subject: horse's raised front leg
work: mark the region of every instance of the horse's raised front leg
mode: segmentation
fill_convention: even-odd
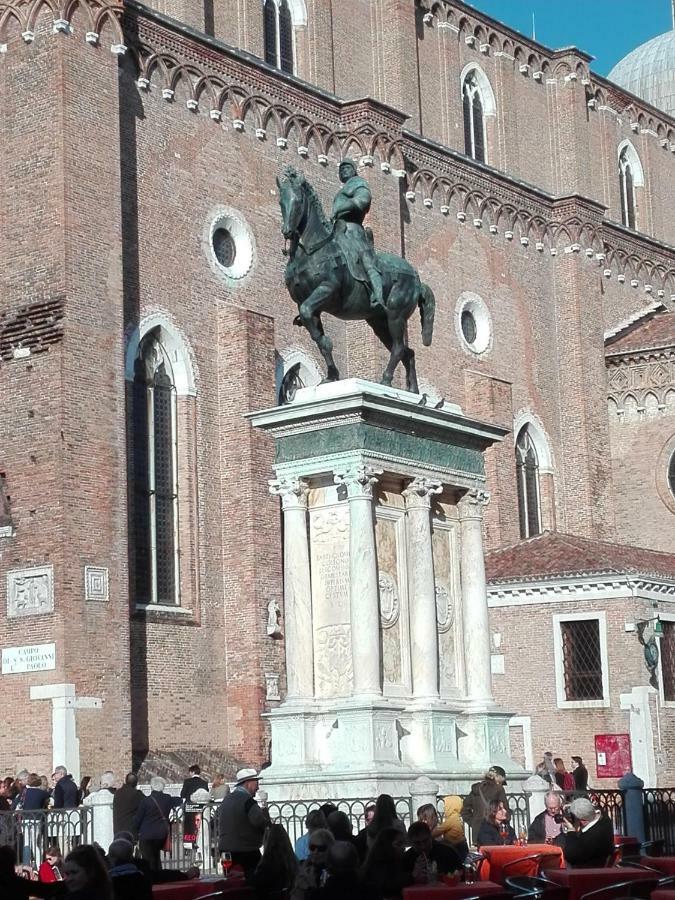
[[[331,298],[336,289],[336,285],[324,284],[318,286],[304,302],[299,306],[299,315],[310,335],[317,345],[326,363],[327,369],[326,380],[330,381],[339,380],[340,376],[332,354],[333,345],[331,339],[325,334],[320,317],[322,309]]]

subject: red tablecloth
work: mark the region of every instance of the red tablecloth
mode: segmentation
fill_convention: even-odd
[[[656,889],[651,894],[651,900],[675,900],[675,890],[671,889]]]
[[[584,894],[618,883],[655,877],[645,870],[628,867],[606,867],[602,868],[589,868],[563,869],[547,871],[547,878],[569,889],[569,900],[579,900]]]
[[[517,875],[536,875],[537,865],[535,861],[524,862],[520,865],[511,865],[504,873],[503,868],[506,863],[514,863],[518,860],[536,854],[546,854],[553,857],[545,862],[545,869],[553,868],[557,869],[563,866],[563,858],[561,849],[557,846],[545,844],[528,844],[524,846],[484,846],[479,849],[485,858],[480,868],[480,880],[489,880],[503,885],[504,878]]]
[[[153,886],[153,900],[191,900],[213,892],[224,891],[227,900],[251,900],[254,896],[254,891],[246,885],[243,879],[234,877],[227,879],[204,879],[173,882]]]
[[[641,859],[641,863],[646,866],[656,869],[666,875],[675,875],[675,856],[652,857],[648,856],[643,856]]]
[[[485,896],[502,893],[503,889],[500,885],[489,881],[482,881],[471,884],[459,883],[455,885],[440,884],[436,885],[421,885],[404,888],[403,893],[403,900],[461,900],[468,897]]]

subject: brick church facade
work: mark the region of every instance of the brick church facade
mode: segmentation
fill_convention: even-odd
[[[156,9],[131,1],[10,0],[0,17],[0,147],[5,168],[0,193],[0,332],[1,444],[0,608],[3,656],[0,769],[52,770],[52,717],[65,706],[74,708],[83,772],[122,771],[148,754],[225,755],[233,761],[261,763],[269,756],[265,713],[285,694],[279,501],[268,494],[273,446],[243,415],[276,404],[284,374],[298,362],[304,383],[319,381],[322,364],[286,293],[276,178],[288,164],[305,173],[329,208],[342,156],[353,157],[374,193],[370,221],[378,247],[406,255],[437,295],[436,331],[430,349],[411,328],[423,390],[429,399],[450,398],[470,416],[510,427],[510,438],[486,455],[490,504],[485,518],[495,697],[513,714],[514,754],[526,765],[545,749],[593,760],[595,735],[631,733],[634,757],[654,783],[675,778],[672,726],[675,701],[675,250],[675,120],[589,70],[590,56],[573,48],[551,51],[456,0],[159,0]],[[364,325],[327,321],[343,375],[379,379],[387,356]],[[657,614],[663,626],[652,691],[639,637],[649,640]]]

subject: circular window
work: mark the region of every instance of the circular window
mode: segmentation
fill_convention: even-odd
[[[469,344],[474,344],[477,336],[477,327],[475,318],[470,309],[463,309],[461,316],[461,330],[466,342]]]
[[[247,274],[253,265],[254,257],[254,244],[252,232],[245,220],[238,212],[228,209],[221,209],[211,221],[207,234],[208,244],[208,254],[210,258],[212,267],[218,274],[225,275],[230,279],[241,279]]]
[[[212,240],[213,248],[216,258],[220,265],[226,268],[230,268],[234,263],[236,256],[236,245],[233,237],[228,229],[223,227],[218,227],[214,232]]]
[[[490,314],[487,306],[479,295],[469,292],[463,292],[460,296],[457,303],[455,320],[457,333],[463,346],[474,354],[482,354],[490,349],[492,340],[492,327]]]

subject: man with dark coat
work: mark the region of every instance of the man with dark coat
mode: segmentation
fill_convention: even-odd
[[[408,841],[411,846],[406,852],[404,858],[404,869],[412,874],[416,883],[426,883],[432,880],[431,869],[435,869],[436,875],[446,875],[461,870],[463,861],[452,847],[439,841],[434,841],[428,825],[422,821],[416,821],[408,828]]]
[[[544,798],[545,806],[544,811],[538,814],[532,821],[528,831],[528,842],[542,844],[556,840],[562,832],[562,796],[559,792],[549,791]]]
[[[568,817],[563,821],[564,837],[562,842],[563,855],[568,865],[574,868],[592,868],[605,866],[614,849],[614,840],[613,825],[609,818],[597,812],[590,801],[585,798],[578,798],[570,804]]]
[[[201,770],[199,765],[192,765],[189,769],[189,776],[184,780],[180,795],[181,799],[189,801],[193,793],[199,789],[209,790],[208,782],[201,776]]]
[[[66,766],[57,766],[52,776],[55,784],[53,792],[53,809],[69,809],[78,807],[78,787],[72,777],[67,771]]]
[[[219,852],[230,852],[233,864],[241,866],[247,878],[251,876],[261,858],[260,850],[263,840],[265,830],[269,822],[269,816],[258,804],[254,798],[259,786],[259,775],[254,768],[245,768],[237,772],[236,784],[232,792],[223,799],[218,813],[219,819]]]
[[[108,855],[109,874],[112,882],[114,900],[152,900],[152,881],[136,864],[133,857],[133,846],[128,840],[116,839],[110,844]]]
[[[117,790],[113,796],[112,808],[113,814],[113,832],[117,834],[124,831],[130,832],[136,840],[137,836],[135,823],[137,812],[144,795],[137,787],[138,780],[136,774],[128,772],[123,786]]]

